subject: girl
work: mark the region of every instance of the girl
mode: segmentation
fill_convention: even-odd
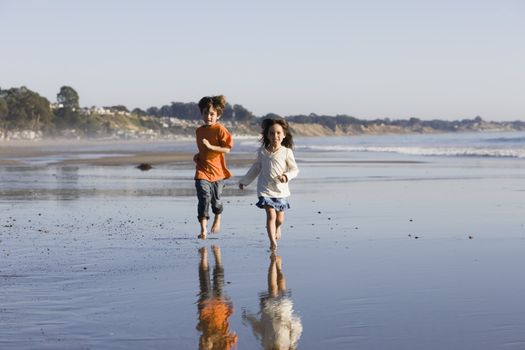
[[[239,187],[241,190],[248,185],[258,176],[257,189],[257,194],[259,199],[256,205],[266,210],[266,226],[268,235],[270,242],[270,249],[274,251],[277,247],[277,241],[281,236],[281,226],[284,220],[284,211],[290,208],[287,198],[290,194],[288,182],[297,176],[299,171],[292,151],[293,143],[293,139],[289,129],[288,123],[283,119],[264,119],[262,123],[262,135],[261,140],[262,146],[258,151],[256,160],[243,178],[239,181]]]
[[[267,277],[268,285],[268,291],[260,294],[260,312],[256,315],[243,309],[242,320],[252,326],[254,334],[261,341],[262,349],[283,349],[292,350],[297,349],[299,340],[303,329],[301,320],[293,308],[293,301],[291,297],[291,291],[286,288],[286,283],[282,268],[282,261],[281,257],[272,252],[270,258],[270,264]]]

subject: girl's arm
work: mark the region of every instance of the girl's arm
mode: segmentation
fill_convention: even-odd
[[[252,326],[252,329],[256,336],[262,337],[264,329],[263,328],[262,322],[252,314],[249,313],[245,310],[243,310],[242,316],[243,324],[247,323]]]
[[[239,182],[239,188],[242,189],[246,186],[248,185],[260,174],[261,168],[260,152],[258,152],[257,157],[257,158],[250,168],[244,176]]]
[[[284,182],[287,182],[294,178],[298,175],[299,171],[293,153],[292,149],[288,149],[286,157],[287,171],[282,175],[286,177],[286,181]]]

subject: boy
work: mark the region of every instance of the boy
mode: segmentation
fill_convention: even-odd
[[[206,239],[207,235],[207,223],[209,219],[208,215],[210,204],[214,215],[214,220],[211,229],[211,233],[219,233],[221,224],[221,214],[223,210],[223,206],[221,196],[224,185],[224,179],[231,178],[231,172],[226,168],[225,154],[230,152],[233,145],[233,141],[231,136],[227,129],[221,124],[218,121],[222,114],[226,105],[225,96],[219,95],[220,96],[203,97],[198,104],[204,124],[196,129],[196,141],[199,153],[195,154],[194,159],[196,164],[195,183],[198,201],[198,218],[200,225],[200,233],[198,238],[202,239]]]

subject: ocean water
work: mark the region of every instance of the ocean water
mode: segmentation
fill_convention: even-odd
[[[331,153],[346,153],[350,156],[360,153],[374,153],[402,155],[410,156],[473,157],[514,158],[525,159],[525,132],[513,132],[511,133],[472,133],[438,134],[398,135],[335,137],[322,137],[298,138],[297,145],[297,150],[303,152],[313,151],[318,152],[327,152],[326,157]]]
[[[322,158],[344,158],[367,157],[367,154],[387,156],[392,155],[400,157],[475,157],[525,159],[525,132],[483,132],[478,133],[419,134],[401,135],[368,135],[325,137],[295,137],[295,151],[304,154],[322,153]],[[24,162],[31,164],[48,164],[75,158],[81,159],[123,155],[130,155],[137,152],[196,152],[196,147],[193,139],[186,138],[175,141],[160,141],[97,143],[62,146],[43,146],[39,149],[53,154],[42,157],[22,158]],[[235,138],[235,144],[233,152],[244,153],[255,152],[260,145],[258,137],[243,136]],[[20,159],[13,156],[11,159]]]

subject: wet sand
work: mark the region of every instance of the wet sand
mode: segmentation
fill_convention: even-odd
[[[0,144],[0,165],[22,165],[35,159],[51,159],[46,164],[58,166],[79,165],[114,166],[128,166],[144,164],[157,165],[175,164],[192,165],[194,152],[174,150],[159,152],[153,152],[149,150],[140,150],[145,141],[132,141],[124,142],[109,141],[105,142],[89,141],[68,141],[60,140],[54,141],[50,140],[37,142],[20,142]],[[422,162],[415,160],[392,159],[342,160],[318,159],[310,160],[306,157],[300,161],[304,163],[326,164],[416,164]],[[234,167],[249,166],[255,157],[253,153],[233,153],[228,155],[228,164]],[[68,155],[67,159],[62,159],[64,155]],[[164,143],[170,145],[169,140]],[[128,146],[123,148],[122,144]]]
[[[236,188],[236,178],[227,182],[222,232],[205,241],[195,239],[198,231],[191,167],[185,160],[160,162],[147,173],[134,168],[139,159],[124,157],[110,167],[78,162],[0,167],[3,186],[0,192],[0,280],[2,284],[0,319],[0,349],[198,349],[200,343],[221,342],[242,349],[258,349],[278,334],[280,341],[296,342],[299,349],[470,349],[522,349],[525,345],[525,307],[521,301],[525,288],[520,269],[525,262],[524,165],[520,162],[471,159],[456,161],[371,158],[341,162],[317,155],[297,153],[301,174],[292,184],[291,210],[287,213],[282,238],[277,253],[281,266],[277,269],[275,256],[270,253],[264,227],[264,212],[256,208],[254,187],[242,192]],[[237,177],[243,174],[247,165],[240,163],[231,168]],[[214,328],[214,320],[225,320],[220,328]],[[207,255],[207,268],[203,268],[203,249]],[[305,161],[316,157],[324,162]],[[219,248],[220,262],[214,257]]]

